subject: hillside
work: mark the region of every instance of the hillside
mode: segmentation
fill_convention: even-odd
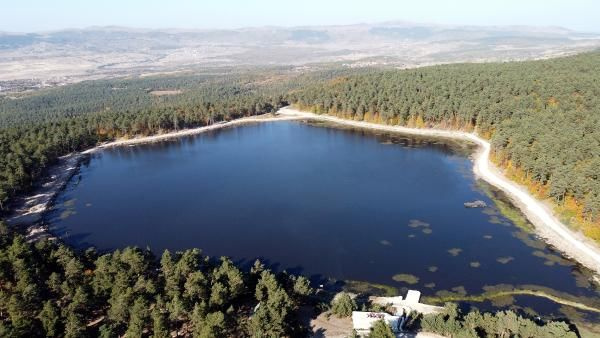
[[[242,66],[307,65],[314,67],[327,63],[356,67],[370,65],[391,66],[404,68],[443,63],[521,60],[552,57],[585,51],[600,47],[600,36],[556,27],[495,26],[455,26],[394,22],[333,26],[265,27],[219,30],[157,30],[120,27],[95,27],[47,32],[25,33],[0,33],[0,92],[14,92],[88,80],[160,73]]]

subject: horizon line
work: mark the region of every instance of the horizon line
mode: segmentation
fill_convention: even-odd
[[[186,31],[190,32],[199,31],[233,31],[270,28],[291,29],[318,27],[346,27],[368,25],[395,25],[418,26],[424,26],[440,28],[491,28],[501,29],[504,28],[526,28],[549,29],[555,29],[562,30],[574,33],[589,34],[600,34],[600,31],[583,30],[579,30],[557,25],[531,25],[523,24],[501,25],[484,25],[462,24],[451,24],[428,22],[422,22],[398,19],[400,20],[372,21],[362,21],[354,23],[340,24],[306,25],[272,25],[244,26],[224,28],[194,27],[158,27],[154,28],[141,26],[131,26],[114,24],[108,25],[103,25],[75,26],[44,30],[18,31],[0,30],[0,34],[46,34],[70,31],[81,31],[99,29],[117,29],[147,31]]]

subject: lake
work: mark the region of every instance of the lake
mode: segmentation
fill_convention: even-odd
[[[152,249],[158,256],[165,248],[173,251],[196,247],[211,256],[227,255],[243,266],[260,258],[271,267],[309,276],[318,283],[333,279],[363,286],[380,284],[401,289],[409,288],[421,290],[424,295],[475,294],[510,287],[541,289],[586,303],[598,304],[599,293],[587,270],[560,255],[528,230],[530,226],[498,193],[474,177],[468,155],[472,149],[462,144],[299,122],[281,121],[246,125],[164,142],[101,150],[87,159],[58,198],[53,209],[46,216],[52,231],[76,247],[94,246],[101,250],[115,249],[133,245]],[[478,307],[513,306],[543,314],[563,316],[566,309],[552,302],[534,297],[519,296],[515,299],[478,302]],[[462,203],[481,199],[488,204],[487,208],[468,209]]]

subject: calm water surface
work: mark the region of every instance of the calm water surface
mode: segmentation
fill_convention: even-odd
[[[471,171],[471,163],[463,150],[442,143],[369,132],[319,127],[297,122],[275,122],[243,126],[161,143],[103,150],[84,163],[57,201],[55,208],[48,216],[52,229],[71,244],[83,247],[93,245],[100,249],[113,249],[133,245],[150,248],[158,254],[165,249],[176,250],[197,247],[210,256],[226,255],[243,264],[260,257],[275,268],[288,270],[319,278],[329,277],[341,280],[354,280],[419,289],[426,294],[447,290],[480,294],[486,285],[539,285],[575,296],[597,299],[598,293],[585,270],[563,258],[529,233],[523,231],[499,213],[494,203],[480,187]],[[490,207],[483,209],[466,209],[462,203],[478,199],[485,201]],[[558,306],[527,300],[527,305],[557,312]],[[407,284],[399,273],[419,278],[414,284]]]

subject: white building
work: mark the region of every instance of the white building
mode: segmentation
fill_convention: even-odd
[[[378,304],[385,306],[390,306],[394,308],[394,313],[397,315],[407,314],[413,311],[425,314],[441,312],[443,309],[442,307],[436,306],[420,303],[421,292],[414,290],[409,290],[405,299],[401,296],[391,297],[370,297],[370,299],[373,303]]]
[[[420,291],[412,290],[408,290],[407,295],[404,301],[410,304],[417,304],[419,303],[421,294]]]
[[[392,329],[394,332],[398,332],[399,323],[400,317],[387,314],[388,313],[376,312],[369,312],[353,311],[352,315],[353,327],[358,333],[362,333],[369,332],[372,326],[378,321],[383,319]]]
[[[396,333],[400,332],[400,325],[405,321],[408,314],[413,311],[419,312],[424,314],[440,312],[444,309],[441,307],[420,303],[421,292],[414,290],[409,290],[405,299],[401,296],[391,297],[369,297],[373,303],[393,308],[394,315],[381,312],[366,312],[354,311],[352,314],[353,328],[360,334],[364,334],[369,332],[373,324],[379,320],[383,319],[392,329]]]

